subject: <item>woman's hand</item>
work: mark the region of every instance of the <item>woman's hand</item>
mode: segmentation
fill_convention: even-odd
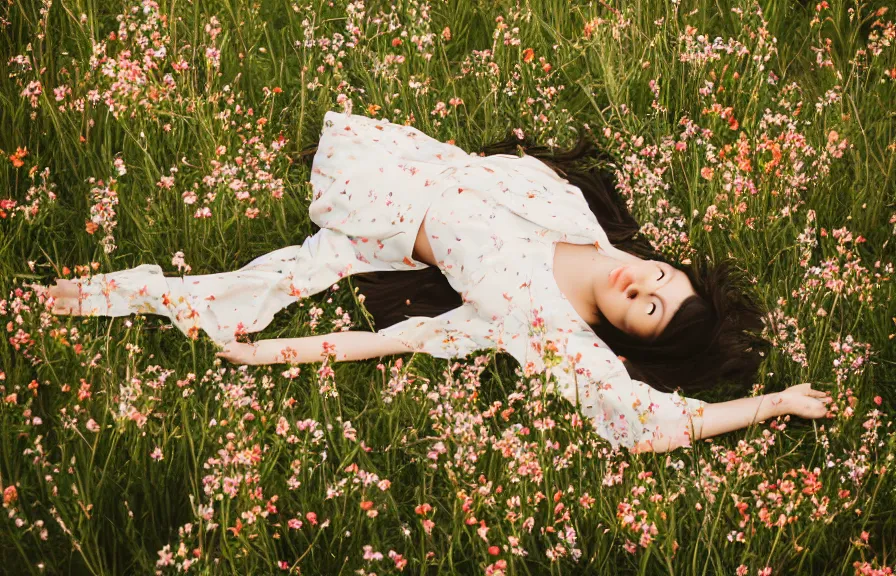
[[[812,389],[811,384],[805,383],[790,387],[779,394],[783,400],[783,406],[784,413],[796,415],[806,419],[819,418],[826,416],[828,412],[827,404],[833,401],[827,392]]]
[[[223,350],[214,354],[218,357],[222,357],[235,364],[242,365],[254,365],[263,364],[259,359],[257,354],[258,348],[257,343],[242,343],[235,341],[231,341],[224,345]]]

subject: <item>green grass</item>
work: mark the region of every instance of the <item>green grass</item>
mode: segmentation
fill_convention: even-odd
[[[895,566],[896,446],[893,439],[896,309],[892,279],[896,228],[896,13],[884,3],[763,1],[761,14],[748,2],[418,2],[378,3],[161,1],[131,14],[128,3],[58,0],[5,3],[0,12],[0,202],[0,248],[0,312],[5,338],[0,348],[0,479],[5,513],[0,521],[0,561],[8,574],[280,573],[376,574],[885,574]],[[241,368],[216,360],[209,338],[188,339],[162,317],[80,318],[52,316],[23,283],[51,283],[56,277],[157,263],[174,275],[173,255],[182,250],[193,275],[229,270],[310,235],[308,169],[291,157],[317,140],[325,111],[342,109],[338,95],[347,96],[355,112],[407,124],[472,152],[517,128],[545,143],[568,146],[586,126],[618,161],[612,166],[647,236],[672,258],[733,256],[754,280],[756,295],[776,317],[773,352],[756,378],[757,395],[807,381],[835,397],[834,417],[810,421],[783,417],[665,454],[616,453],[590,429],[573,427],[574,407],[558,398],[533,396],[512,358],[483,352],[456,364],[420,355],[333,365],[336,394],[321,394],[320,363],[289,375],[283,365]],[[370,328],[348,282],[279,313],[258,339],[329,333],[341,305],[359,330]],[[118,200],[104,250],[104,228],[88,233],[94,191],[112,181]],[[261,183],[249,201],[207,178],[239,156],[244,164],[238,178]],[[715,402],[733,397],[722,383],[701,398]],[[136,27],[122,38],[116,16],[123,14]],[[206,56],[207,48],[220,51],[219,66]],[[324,313],[312,327],[312,304]],[[556,426],[538,429],[548,415]],[[204,205],[211,217],[193,216]]]

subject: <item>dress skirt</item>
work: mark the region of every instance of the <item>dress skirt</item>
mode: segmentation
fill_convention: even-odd
[[[257,257],[239,270],[210,274],[165,277],[159,265],[147,264],[77,280],[82,293],[82,313],[86,315],[125,316],[139,312],[166,316],[186,335],[196,340],[200,329],[221,346],[239,335],[264,330],[277,312],[302,298],[324,291],[348,275],[365,272],[421,269],[429,265],[413,258],[414,242],[427,210],[446,188],[456,184],[453,174],[472,158],[463,149],[437,140],[412,127],[364,117],[327,111],[310,175],[313,194],[309,209],[310,219],[322,229],[298,245],[288,246]]]

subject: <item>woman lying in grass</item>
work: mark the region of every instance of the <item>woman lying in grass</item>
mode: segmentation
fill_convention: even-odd
[[[666,262],[644,239],[634,238],[639,228],[604,170],[576,167],[595,150],[585,138],[563,155],[526,143],[523,157],[508,153],[518,146],[511,138],[487,148],[485,155],[471,155],[457,147],[434,139],[412,127],[331,111],[325,115],[323,132],[314,153],[310,179],[315,193],[309,216],[321,229],[299,245],[285,247],[260,257],[235,272],[166,278],[159,266],[150,264],[73,281],[60,280],[50,290],[55,312],[123,316],[137,312],[165,315],[192,338],[202,329],[224,349],[216,355],[240,364],[320,362],[324,342],[341,362],[409,352],[425,352],[441,358],[456,358],[487,347],[507,352],[529,373],[550,366],[559,392],[582,409],[602,436],[614,446],[662,452],[787,413],[807,418],[825,417],[831,397],[802,383],[783,392],[714,403],[681,396],[729,379],[749,389],[768,344],[754,334],[761,329],[762,311],[746,296],[744,283],[727,262],[713,267],[700,260],[687,266]],[[355,280],[374,319],[377,332],[347,331],[313,337],[238,343],[236,336],[265,329],[277,312],[300,299],[321,292],[350,274]]]

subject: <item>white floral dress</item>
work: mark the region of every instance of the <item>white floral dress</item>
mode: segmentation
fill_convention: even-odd
[[[314,193],[309,216],[321,229],[302,244],[275,250],[230,273],[165,278],[159,266],[146,264],[131,269],[95,275],[83,285],[85,310],[107,316],[123,316],[138,312],[164,315],[191,337],[203,329],[218,345],[233,340],[236,334],[261,331],[284,308],[306,296],[323,291],[349,274],[372,271],[420,269],[429,265],[412,257],[415,239],[425,214],[427,233],[438,265],[465,304],[436,317],[412,317],[376,332],[439,358],[459,358],[479,349],[496,348],[512,355],[529,372],[543,368],[542,352],[549,341],[556,347],[562,361],[552,369],[559,393],[580,406],[599,434],[616,447],[669,438],[671,448],[690,445],[690,418],[702,415],[704,401],[659,391],[630,377],[621,361],[587,325],[560,290],[552,273],[556,243],[593,244],[606,254],[625,259],[626,255],[611,245],[580,191],[534,157],[503,154],[481,157],[435,139],[414,128],[382,120],[327,111],[310,178]]]

